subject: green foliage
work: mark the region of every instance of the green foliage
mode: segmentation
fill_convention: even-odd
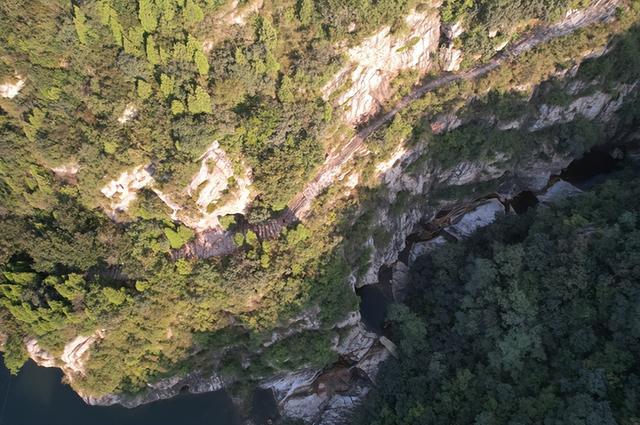
[[[81,44],[87,44],[87,37],[89,30],[88,26],[86,24],[86,17],[81,9],[75,4],[73,8],[74,10],[74,24],[77,36]]]
[[[147,60],[153,65],[157,65],[161,63],[160,55],[159,54],[158,49],[155,43],[152,35],[148,35],[146,38],[145,48]]]
[[[174,89],[174,79],[171,77],[165,74],[161,74],[160,79],[160,91],[162,94],[164,98],[168,98],[173,95]]]
[[[139,0],[138,5],[138,16],[141,23],[143,29],[147,32],[153,32],[156,30],[158,23],[158,12],[157,7],[153,0]]]
[[[26,350],[25,345],[21,338],[14,336],[10,336],[5,345],[3,354],[4,364],[11,373],[11,374],[16,375],[29,358],[29,356]]]
[[[24,337],[36,337],[44,349],[59,353],[70,338],[104,328],[109,330],[87,359],[87,374],[74,379],[74,387],[89,395],[140,391],[159,378],[210,364],[219,352],[240,352],[265,373],[309,363],[321,367],[334,359],[329,331],[292,338],[274,349],[265,363],[256,349],[271,337],[273,329],[319,305],[322,328],[329,328],[357,305],[357,298],[344,282],[353,271],[361,272],[369,261],[372,247],[352,247],[360,237],[370,238],[372,226],[349,226],[343,222],[344,209],[356,208],[361,193],[344,201],[332,187],[318,199],[305,224],[286,230],[278,240],[260,241],[242,225],[234,226],[236,243],[243,248],[224,258],[174,260],[170,252],[192,237],[168,221],[171,212],[152,189],[160,190],[185,207],[180,214],[196,213],[184,190],[200,166],[199,156],[216,139],[234,164],[236,176],[250,167],[253,181],[247,219],[251,224],[278,215],[324,160],[341,118],[320,96],[322,86],[343,66],[342,52],[387,25],[400,32],[406,11],[430,6],[414,0],[334,0],[267,2],[256,15],[256,26],[231,26],[221,16],[222,1],[149,0],[136,2],[116,0],[66,2],[10,0],[0,3],[1,75],[8,76],[18,72],[29,81],[16,99],[3,99],[0,126],[0,327],[19,348]],[[501,118],[522,103],[502,96],[515,81],[541,81],[593,46],[603,45],[612,32],[619,32],[626,12],[615,21],[510,64],[505,72],[492,74],[490,81],[500,95],[481,107],[490,107],[499,100]],[[143,164],[151,164],[155,186],[140,190],[126,212],[116,212],[117,224],[105,212],[111,203],[99,193],[108,181]],[[467,84],[430,97],[403,112],[402,121],[420,134],[424,112],[436,113],[465,97],[484,100],[489,86]],[[548,151],[578,152],[602,135],[597,126],[579,121],[580,133],[568,124],[545,134]],[[459,133],[471,146],[462,154],[490,158],[493,148],[513,148],[521,158],[532,142],[518,134],[501,138],[467,126],[466,132],[479,131],[476,138]],[[486,41],[487,1],[465,10],[470,37],[459,42],[493,54],[493,40]],[[407,128],[399,121],[377,136],[381,146],[370,149],[376,160],[403,137]],[[634,78],[633,43],[629,42],[614,66],[629,80]],[[455,141],[435,139],[426,154],[438,161],[457,149]],[[508,370],[517,368],[523,337],[497,346],[509,353]],[[137,96],[138,115],[125,126],[115,123],[120,110]],[[402,315],[392,326],[401,333],[419,332],[410,316]],[[78,174],[61,175],[51,172],[53,166],[78,163]],[[622,118],[629,129],[635,128],[637,111],[630,107]],[[509,274],[518,269],[518,257],[500,256]],[[7,359],[17,370],[24,353],[20,349]],[[375,241],[386,242],[391,234],[377,228]],[[427,404],[411,408],[412,419],[430,408]],[[399,195],[396,210],[413,200]],[[605,66],[595,62],[591,73],[598,75]],[[202,48],[205,39],[212,45],[207,55]],[[470,382],[466,373],[460,373],[460,383]],[[238,366],[233,373],[253,374]],[[345,259],[356,256],[353,268]],[[602,71],[611,79],[616,72]],[[628,227],[628,216],[619,225]]]
[[[197,86],[194,93],[189,95],[187,101],[188,109],[191,114],[196,114],[205,113],[210,114],[213,112],[211,103],[211,99],[208,93],[204,89],[199,86]]]
[[[282,79],[278,91],[277,95],[279,100],[283,103],[293,103],[295,100],[293,81],[289,77],[285,75]]]
[[[245,236],[245,239],[246,243],[254,247],[260,246],[259,245],[259,241],[257,236],[255,232],[248,230]]]
[[[123,304],[126,299],[126,295],[123,290],[117,290],[110,287],[102,287],[102,292],[107,301],[110,303],[118,306]]]
[[[200,22],[204,19],[204,14],[202,10],[198,4],[193,0],[186,0],[186,3],[183,12],[186,23],[190,25],[194,25]]]
[[[152,89],[151,85],[147,82],[141,79],[137,80],[136,85],[137,93],[140,98],[144,100],[149,98],[150,97],[152,93]]]
[[[277,48],[277,40],[278,42],[277,32],[274,26],[271,18],[260,15],[257,21],[257,30],[258,40],[263,43],[267,51],[272,51]]]
[[[171,103],[171,111],[173,115],[179,115],[185,112],[185,108],[184,103],[178,100],[173,100]]]
[[[310,24],[313,17],[314,9],[314,0],[301,0],[297,3],[299,4],[298,9],[298,19],[300,20],[301,24],[306,26]]]
[[[220,225],[226,230],[230,229],[235,223],[236,225],[236,220],[235,215],[225,215],[227,216],[219,217],[219,219]]]
[[[620,180],[607,183],[597,191],[584,194],[555,208],[540,208],[524,216],[508,217],[478,232],[469,240],[448,244],[418,261],[413,272],[415,291],[409,297],[411,309],[403,306],[392,306],[389,314],[394,340],[398,342],[403,356],[386,364],[380,372],[375,393],[361,413],[360,423],[374,424],[567,423],[565,418],[589,417],[594,423],[631,423],[637,415],[635,405],[639,382],[635,379],[640,363],[638,342],[627,312],[640,302],[634,281],[639,262],[636,246],[640,240],[640,192],[637,179],[621,176]]]
[[[206,56],[201,50],[197,50],[194,55],[194,61],[197,67],[199,74],[203,76],[207,76],[209,72],[209,65],[208,60]]]
[[[163,230],[169,242],[172,249],[178,249],[182,247],[194,236],[194,231],[185,226],[179,225],[177,231],[170,228],[164,228]]]

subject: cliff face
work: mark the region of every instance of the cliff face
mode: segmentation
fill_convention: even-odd
[[[433,67],[450,72],[459,70],[463,52],[455,47],[454,41],[464,29],[458,24],[441,28],[437,4],[421,11],[414,11],[405,20],[406,30],[394,34],[388,26],[347,52],[349,63],[325,86],[324,97],[342,109],[346,123],[356,125],[378,112],[381,106],[392,94],[391,81],[401,73],[410,70],[422,75]],[[328,368],[309,368],[262,380],[259,385],[272,391],[284,415],[315,423],[336,424],[346,422],[345,416],[361,402],[373,384],[378,367],[391,353],[389,342],[364,327],[359,314],[355,313],[333,327],[333,351],[341,357],[341,363]],[[428,160],[423,161],[424,147],[397,147],[389,158],[376,165],[375,172],[387,191],[388,204],[395,203],[401,191],[426,200],[432,195],[436,186],[457,187],[495,181],[495,190],[507,198],[523,190],[538,190],[548,183],[549,176],[566,167],[575,154],[561,153],[547,145],[542,144],[515,166],[506,154],[498,153],[491,159],[463,160],[452,166],[444,167]],[[101,189],[113,215],[128,209],[141,189],[151,189],[169,207],[171,218],[200,230],[219,227],[218,217],[226,214],[243,213],[250,201],[250,170],[237,169],[216,141],[199,157],[200,167],[188,186],[179,193],[165,193],[154,186],[153,170],[143,165],[123,173]],[[564,92],[573,98],[566,104],[539,103],[516,117],[505,120],[493,114],[490,107],[484,112],[471,115],[454,110],[441,115],[431,122],[433,133],[443,133],[473,122],[479,122],[498,131],[521,130],[536,134],[554,125],[583,118],[604,123],[614,132],[618,123],[616,113],[628,97],[636,95],[637,84],[625,84],[606,91],[597,80],[589,84],[573,80],[570,75],[563,83]],[[393,264],[405,246],[406,238],[422,220],[430,220],[447,202],[436,205],[413,201],[398,214],[383,206],[374,211],[375,223],[391,235],[389,241],[380,246],[372,236],[366,243],[372,248],[366,273],[351,280],[358,286],[377,283],[380,266]],[[233,383],[213,373],[196,370],[189,373],[148,384],[146,390],[137,395],[108,395],[104,397],[84,397],[88,403],[101,405],[120,404],[131,407],[176,395],[185,388],[194,393],[218,390]],[[41,349],[36,340],[28,341],[27,347],[33,360],[46,367],[61,367],[71,382],[74,376],[84,373],[83,363],[90,354],[91,345],[103,336],[97,332],[94,336],[76,338],[65,347],[63,354],[57,357]],[[320,328],[317,310],[312,309],[275,330],[264,348],[291,335]],[[358,174],[349,170],[343,177],[348,174],[348,189],[354,189],[359,180]],[[134,109],[127,107],[122,116],[121,125],[135,117]]]
[[[105,337],[105,330],[97,330],[94,334],[87,336],[78,336],[66,344],[61,355],[56,356],[41,348],[36,339],[30,339],[25,342],[27,351],[32,360],[37,364],[44,367],[57,367],[61,369],[69,383],[73,383],[74,379],[79,376],[84,375],[85,371],[85,363],[90,354],[90,350],[93,344]]]
[[[349,63],[336,74],[323,89],[323,97],[326,101],[336,96],[334,103],[344,111],[344,117],[347,123],[354,125],[362,122],[379,111],[382,104],[391,94],[390,83],[400,72],[410,70],[423,74],[437,63],[436,53],[438,49],[440,37],[440,18],[437,3],[421,12],[412,11],[405,19],[407,30],[400,34],[393,34],[390,27],[386,27],[357,46],[350,49],[347,53]]]
[[[388,188],[388,201],[391,205],[401,191],[428,199],[436,186],[454,188],[494,181],[494,192],[505,198],[510,198],[523,191],[540,191],[548,182],[551,176],[560,172],[576,157],[576,153],[566,152],[562,153],[556,148],[542,143],[530,152],[526,159],[515,162],[507,155],[498,152],[493,158],[482,160],[462,161],[446,169],[430,161],[412,172],[405,170],[423,155],[423,148],[408,149],[381,173],[380,180]],[[489,109],[483,114],[463,117],[450,112],[439,116],[431,127],[442,133],[472,122],[491,128],[497,131],[522,130],[534,135],[554,125],[569,123],[579,119],[585,119],[602,125],[612,137],[619,129],[619,119],[616,114],[622,107],[625,101],[637,95],[637,83],[618,85],[605,91],[599,90],[599,83],[584,84],[570,77],[562,82],[564,93],[573,97],[566,105],[549,104],[542,102],[516,118],[506,121],[498,119]],[[389,243],[384,246],[376,246],[372,237],[366,242],[373,248],[367,272],[358,278],[356,287],[377,283],[379,267],[393,264],[405,246],[407,236],[411,234],[420,222],[431,220],[439,210],[466,200],[462,198],[449,202],[443,202],[439,205],[427,205],[427,202],[409,205],[398,215],[390,213],[386,208],[377,209],[375,222],[384,228],[391,236]],[[468,197],[477,197],[483,194],[477,193]],[[580,85],[584,90],[576,90]],[[533,93],[534,98],[540,88]]]
[[[163,192],[156,184],[151,165],[140,165],[131,170],[124,171],[115,179],[111,180],[101,189],[101,193],[106,197],[109,203],[106,209],[111,218],[118,219],[120,213],[127,212],[143,188],[151,189],[170,210],[167,217],[200,231],[221,228],[219,218],[229,214],[244,213],[251,200],[251,172],[245,168],[237,172],[230,158],[220,146],[218,141],[214,141],[198,160],[201,164],[198,172],[193,175],[187,187],[181,190],[172,192]]]

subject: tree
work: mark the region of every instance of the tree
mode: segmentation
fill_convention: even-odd
[[[137,81],[137,93],[140,98],[144,100],[149,98],[151,96],[152,92],[152,88],[150,84],[143,80],[139,79]]]
[[[197,50],[194,55],[194,61],[198,69],[198,72],[203,76],[207,76],[209,71],[209,64],[206,55],[201,51],[203,50]]]
[[[126,298],[126,293],[125,295],[124,289],[117,290],[110,287],[102,287],[102,292],[107,301],[112,304],[117,305],[121,305],[125,302]]]
[[[202,10],[198,4],[193,0],[186,0],[186,4],[183,10],[183,14],[184,18],[188,25],[194,25],[200,22],[204,19],[204,14]]]
[[[189,95],[187,102],[188,108],[190,113],[194,114],[205,113],[212,113],[212,109],[211,100],[209,94],[199,86],[196,88],[194,93]]]
[[[286,75],[282,78],[278,92],[278,99],[283,103],[293,103],[295,100],[295,96],[293,90],[294,88],[292,80]]]
[[[302,25],[306,26],[310,24],[313,16],[314,10],[314,4],[313,0],[302,0],[299,2],[298,13],[298,17]]]
[[[29,358],[29,356],[25,348],[25,344],[21,338],[12,335],[8,339],[4,347],[4,352],[3,356],[5,365],[13,375],[16,375]]]
[[[259,41],[263,43],[268,51],[272,51],[276,49],[277,45],[277,32],[273,25],[272,19],[267,16],[260,15],[258,21],[258,37]]]
[[[86,17],[83,11],[76,5],[74,5],[74,24],[78,38],[81,44],[87,44],[87,35],[89,30],[86,24]]]
[[[178,100],[173,100],[171,103],[171,109],[172,115],[179,115],[183,113],[184,113],[185,109],[184,103]]]
[[[156,6],[153,0],[139,0],[139,4],[138,15],[143,29],[147,32],[153,32],[156,30],[158,21],[158,11]]]
[[[152,35],[148,35],[146,39],[146,55],[149,62],[153,65],[157,65],[161,62],[159,54]]]
[[[160,77],[160,91],[162,94],[164,98],[168,98],[173,94],[174,86],[174,79],[166,74],[162,73]]]

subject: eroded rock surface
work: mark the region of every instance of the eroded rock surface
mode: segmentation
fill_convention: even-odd
[[[539,109],[539,118],[530,126],[529,131],[537,131],[556,124],[569,122],[574,120],[578,115],[590,120],[600,117],[604,121],[610,120],[615,112],[620,109],[626,96],[635,88],[636,84],[626,84],[617,87],[617,94],[613,94],[608,92],[596,91],[589,95],[578,98],[571,102],[568,106],[542,104]],[[571,90],[577,90],[573,86]]]
[[[565,181],[561,180],[551,186],[543,193],[537,196],[538,201],[544,204],[548,204],[548,205],[557,203],[565,199],[582,193],[582,190]]]
[[[78,336],[64,346],[63,353],[58,357],[48,352],[41,347],[36,339],[30,339],[25,342],[27,351],[31,359],[37,364],[43,367],[57,367],[62,370],[67,380],[72,383],[76,377],[84,375],[85,371],[85,364],[90,354],[90,350],[93,344],[99,340],[104,338],[104,330],[98,330],[90,336]]]
[[[251,199],[251,183],[250,170],[243,168],[239,176],[235,167],[218,142],[214,141],[199,159],[201,166],[199,170],[183,193],[166,193],[156,187],[151,165],[140,165],[131,170],[122,172],[118,178],[110,181],[101,190],[102,194],[110,200],[108,212],[112,218],[117,218],[118,213],[127,211],[141,189],[149,187],[171,210],[170,218],[200,231],[211,229],[220,228],[219,217],[231,214],[244,213]]]
[[[14,78],[11,78],[0,84],[0,97],[7,98],[11,99],[17,96],[25,84],[25,79],[18,75]]]
[[[487,202],[482,204],[463,216],[458,222],[444,229],[445,231],[459,240],[468,237],[481,227],[484,227],[494,222],[500,213],[505,213],[505,207],[498,199],[492,199]]]
[[[92,405],[108,406],[118,404],[131,408],[156,401],[174,397],[184,391],[194,394],[217,391],[224,388],[224,383],[221,378],[214,374],[207,374],[197,370],[186,375],[167,378],[147,385],[147,390],[141,392],[135,395],[117,394],[112,394],[101,397],[82,396],[86,403]]]
[[[358,124],[378,111],[382,103],[390,94],[390,81],[402,71],[412,69],[424,72],[434,63],[434,56],[438,48],[440,33],[439,12],[434,8],[430,8],[423,12],[412,12],[405,19],[409,31],[400,35],[391,34],[391,27],[384,28],[358,46],[351,48],[348,53],[350,63],[338,73],[323,89],[323,97],[327,100],[347,86],[344,92],[339,93],[335,103],[344,108],[346,121],[351,124]]]
[[[154,180],[151,174],[148,166],[140,165],[130,171],[125,171],[115,180],[111,181],[101,189],[102,194],[110,200],[110,214],[113,218],[118,212],[127,211],[130,205],[135,199],[139,190],[152,184]]]
[[[439,236],[435,238],[427,241],[414,243],[411,248],[409,255],[409,268],[420,257],[429,254],[440,246],[447,242],[443,236]]]

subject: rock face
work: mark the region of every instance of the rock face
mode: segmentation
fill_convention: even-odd
[[[412,245],[409,256],[409,267],[411,267],[416,260],[418,258],[431,252],[436,249],[443,244],[446,243],[446,238],[439,236],[435,238],[428,241],[415,243]]]
[[[344,108],[346,121],[351,124],[358,124],[378,111],[382,102],[390,96],[390,81],[402,71],[411,69],[426,72],[434,63],[434,56],[438,48],[440,35],[440,25],[439,14],[436,8],[429,8],[423,12],[412,12],[405,19],[409,31],[399,36],[392,34],[390,26],[384,28],[358,46],[352,48],[347,52],[350,64],[341,70],[336,75],[323,89],[323,98],[328,100],[344,86],[348,86],[347,90],[340,93],[335,101],[336,105]]]
[[[129,171],[124,171],[118,178],[107,183],[101,190],[102,194],[110,200],[109,211],[110,216],[115,219],[119,212],[126,212],[131,204],[136,198],[137,192],[144,188],[150,188],[171,210],[170,218],[200,231],[209,229],[220,228],[219,217],[231,214],[244,213],[251,199],[250,187],[251,183],[250,170],[245,168],[239,176],[235,171],[234,165],[216,140],[215,140],[199,159],[201,166],[199,170],[183,193],[173,194],[165,193],[154,186],[155,182],[150,165],[140,165]],[[184,199],[185,205],[173,199]],[[186,205],[192,201],[196,206]]]
[[[482,204],[470,212],[464,215],[461,220],[454,224],[445,228],[446,232],[459,240],[466,238],[480,228],[488,225],[495,221],[497,217],[500,213],[505,213],[505,207],[498,199],[492,199],[487,202]]]
[[[141,189],[153,183],[153,178],[150,172],[149,166],[141,165],[132,170],[121,173],[117,179],[111,181],[101,189],[102,194],[111,200],[110,207],[110,216],[115,217],[118,212],[127,211],[131,203],[135,200],[137,192]]]
[[[0,97],[12,99],[12,98],[16,97],[25,84],[25,80],[21,76],[17,75],[17,76],[6,81],[0,85]]]
[[[194,394],[217,391],[224,388],[224,383],[216,374],[212,375],[204,373],[200,371],[195,371],[186,375],[168,378],[149,384],[147,390],[132,396],[128,395],[114,394],[101,397],[82,396],[83,400],[88,404],[92,405],[107,406],[118,404],[129,408],[133,408],[156,401],[171,398],[176,396],[180,393],[185,391]]]
[[[192,226],[199,230],[203,230],[220,226],[218,218],[229,214],[244,213],[251,199],[250,187],[251,183],[249,170],[244,169],[241,175],[237,175],[234,171],[233,163],[221,148],[218,142],[214,141],[207,151],[200,157],[201,167],[198,173],[193,178],[187,189],[187,194],[191,197],[197,196],[196,204],[200,212],[201,216]],[[220,202],[226,190],[234,195],[225,202]],[[183,218],[185,224],[193,219]]]
[[[75,378],[84,374],[85,370],[84,366],[90,354],[89,350],[94,343],[99,340],[104,338],[104,330],[97,330],[93,335],[87,336],[78,336],[64,346],[62,355],[58,358],[41,347],[36,339],[30,339],[25,342],[27,351],[31,359],[39,365],[43,367],[60,367],[68,380],[71,384]]]
[[[288,373],[262,381],[260,387],[272,390],[282,415],[289,418],[298,419],[308,423],[330,425],[348,424],[351,412],[363,401],[373,382],[380,364],[389,357],[389,350],[379,342],[380,338],[377,334],[369,331],[361,321],[358,312],[350,315],[336,327],[339,332],[334,344],[333,350],[340,355],[341,361],[337,366],[322,370],[310,368]]]
[[[582,193],[582,191],[576,187],[565,181],[558,181],[547,189],[546,191],[537,197],[539,201],[544,204],[554,204],[562,200],[575,195]]]
[[[448,45],[440,51],[441,66],[443,71],[450,72],[454,72],[459,70],[461,66],[463,58],[463,54],[462,50],[456,48],[452,45]]]
[[[405,170],[424,153],[424,147],[419,146],[407,151],[390,166],[385,166],[380,180],[387,186],[389,204],[393,203],[397,193],[404,191],[416,196],[428,196],[434,186],[447,187],[458,187],[492,181],[496,182],[495,192],[502,197],[509,198],[525,190],[540,192],[545,188],[551,176],[566,168],[574,158],[569,154],[562,154],[547,146],[537,146],[538,151],[531,153],[527,160],[520,160],[515,167],[504,154],[498,154],[493,158],[474,161],[462,161],[449,168],[443,168],[428,161],[410,173]],[[618,119],[615,113],[621,108],[625,99],[637,95],[637,84],[626,84],[603,91],[594,90],[588,95],[579,97],[567,106],[550,106],[543,104],[536,109],[530,110],[510,122],[508,128],[526,130],[532,132],[548,127],[556,123],[564,123],[583,117],[602,123],[612,135],[618,126]],[[375,246],[371,238],[366,244],[374,248],[368,259],[369,268],[361,275],[355,278],[357,287],[377,283],[379,267],[393,265],[405,247],[407,238],[422,221],[431,221],[439,210],[454,204],[442,201],[438,208],[425,203],[410,205],[400,214],[392,215],[387,207],[377,209],[373,225],[382,226],[390,236],[390,241],[383,246]],[[452,111],[437,117],[431,125],[435,133],[445,132],[465,123]],[[498,129],[505,124],[497,121],[494,116],[480,117],[476,115],[464,118],[483,122]],[[464,237],[467,225],[463,223],[463,229],[459,226],[448,229],[457,237]],[[487,219],[503,207],[495,203],[486,207]],[[569,78],[563,82],[567,90],[577,90],[570,85],[576,82]],[[475,217],[470,224],[484,223],[484,218]],[[473,197],[461,198],[457,202],[471,201]]]
[[[607,121],[611,119],[613,114],[621,107],[626,96],[635,89],[636,84],[627,84],[619,86],[617,96],[611,93],[607,93],[600,91],[596,91],[589,95],[578,98],[573,101],[566,107],[558,105],[541,105],[539,109],[539,118],[530,126],[529,131],[537,131],[558,123],[564,123],[572,121],[579,116],[592,120],[598,117],[603,121]]]

